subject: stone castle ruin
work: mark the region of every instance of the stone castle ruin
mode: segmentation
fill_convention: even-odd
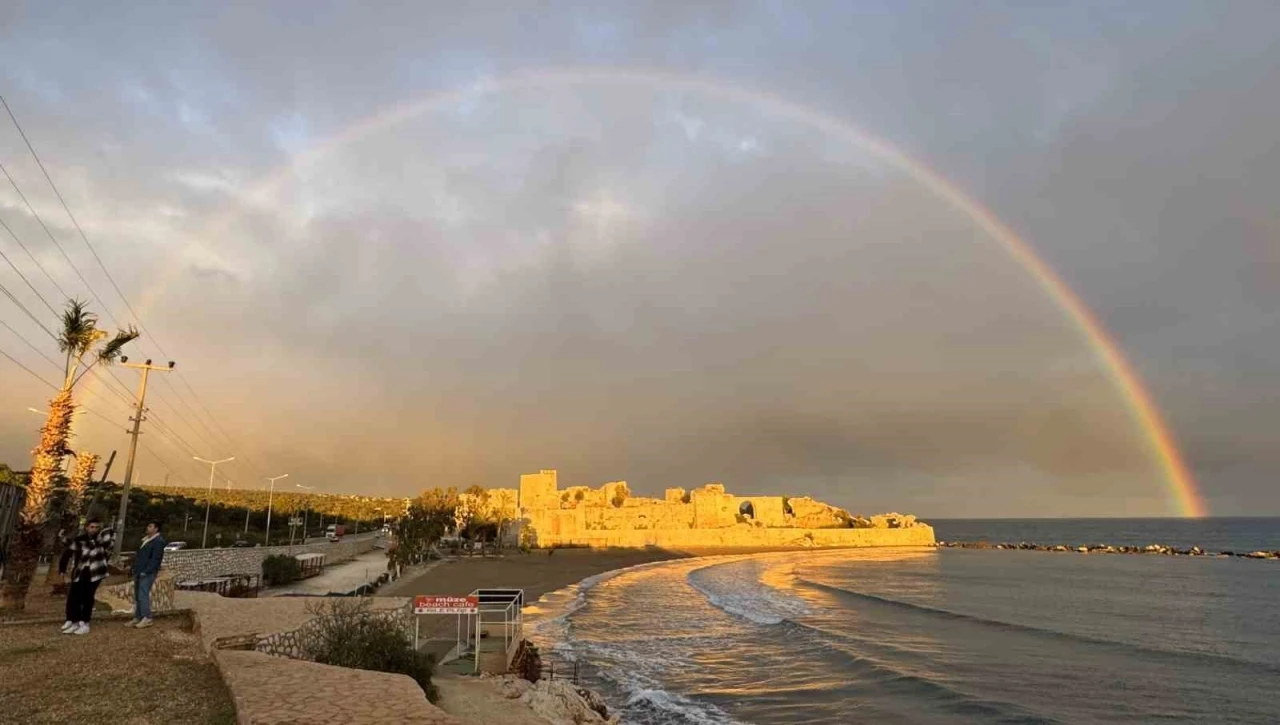
[[[632,496],[625,481],[609,482],[598,488],[579,486],[559,489],[556,470],[543,470],[537,473],[522,475],[516,501],[524,541],[539,547],[563,545],[639,547],[646,546],[694,547],[881,546],[922,546],[934,544],[933,529],[909,515],[887,514],[865,518],[853,516],[846,511],[808,497],[742,496],[727,493],[721,483],[710,483],[696,489],[668,488],[663,499]]]

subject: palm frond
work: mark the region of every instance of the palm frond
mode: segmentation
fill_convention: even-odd
[[[133,325],[126,330],[117,330],[115,336],[98,351],[97,362],[105,364],[113,364],[121,355],[125,345],[141,336],[139,332]]]
[[[62,329],[58,342],[60,351],[77,356],[82,355],[92,343],[94,335],[97,330],[97,316],[88,310],[86,302],[74,298],[69,300],[62,316]]]

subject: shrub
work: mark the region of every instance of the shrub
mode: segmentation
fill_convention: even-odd
[[[431,702],[437,701],[438,693],[431,680],[435,664],[434,656],[414,649],[412,639],[402,626],[392,618],[371,611],[368,598],[349,598],[335,597],[326,599],[322,604],[308,606],[308,611],[316,617],[301,644],[303,657],[322,664],[407,675],[417,682]]]
[[[298,580],[301,576],[301,565],[295,557],[286,555],[271,555],[264,559],[262,565],[263,578],[270,585],[286,584]]]

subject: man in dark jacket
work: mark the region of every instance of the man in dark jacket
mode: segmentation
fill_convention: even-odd
[[[96,590],[101,582],[108,574],[108,561],[116,533],[112,527],[103,528],[98,518],[90,518],[85,525],[84,531],[71,540],[59,563],[59,572],[70,579],[70,584],[66,606],[66,621],[62,628],[64,634],[84,635],[89,633],[89,624],[94,606]],[[68,563],[72,566],[68,575]]]
[[[151,521],[147,525],[145,534],[133,564],[135,615],[132,625],[139,629],[152,626],[151,591],[162,564],[166,541],[160,532],[161,526],[160,521]]]

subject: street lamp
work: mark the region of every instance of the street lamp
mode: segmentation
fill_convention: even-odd
[[[204,529],[202,536],[202,549],[207,546],[207,536],[209,521],[212,487],[214,478],[214,474],[217,465],[235,460],[234,457],[230,457],[215,461],[211,461],[197,456],[193,456],[194,460],[209,464],[211,465],[211,470],[207,495]]]
[[[302,535],[303,544],[305,544],[307,539],[309,504],[303,508],[304,510],[303,537]],[[309,491],[314,489],[314,486],[307,486],[295,483],[296,488]]]
[[[290,475],[286,473],[275,477],[266,477],[270,483],[269,496],[269,502],[266,529],[266,535],[264,541],[264,546],[269,546],[270,525],[271,519],[273,494],[275,481],[286,478]]]

